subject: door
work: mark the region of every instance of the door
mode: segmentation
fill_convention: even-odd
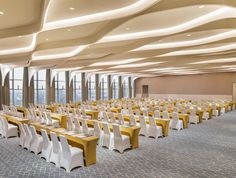
[[[236,100],[236,83],[233,83],[233,93],[232,94],[233,100]]]
[[[148,90],[148,85],[142,85],[142,97],[148,97],[148,93],[149,95]]]

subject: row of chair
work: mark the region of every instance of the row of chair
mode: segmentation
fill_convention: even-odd
[[[19,124],[20,132],[20,146],[21,146],[34,153],[37,155],[41,152],[41,157],[46,159],[47,162],[51,162],[55,164],[57,168],[58,167],[62,167],[65,168],[67,172],[70,172],[73,168],[81,166],[84,166],[83,157],[83,152],[84,151],[79,148],[71,147],[68,143],[66,137],[61,135],[59,136],[60,140],[59,142],[57,135],[53,132],[50,132],[51,142],[46,131],[42,129],[41,131],[41,135],[37,134],[37,133],[34,126],[28,126],[28,124]]]

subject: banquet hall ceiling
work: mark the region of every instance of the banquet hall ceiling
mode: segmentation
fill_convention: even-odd
[[[74,70],[116,74],[116,73],[140,76],[181,75],[222,72],[232,72],[236,71],[236,0],[230,0],[118,0],[91,0],[87,1],[83,0],[19,0],[15,1],[7,0],[0,0],[0,64],[12,66],[27,66],[38,69],[50,68],[64,70]]]

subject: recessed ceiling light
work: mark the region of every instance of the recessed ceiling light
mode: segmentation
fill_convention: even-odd
[[[71,10],[75,10],[75,8],[73,7],[68,8]]]
[[[197,7],[201,8],[204,8],[206,6],[204,5],[201,5]]]
[[[20,36],[19,34],[18,38],[22,38],[21,34]]]
[[[50,39],[46,38],[46,42],[47,41]]]
[[[4,15],[4,12],[0,11],[0,15]]]
[[[158,42],[162,42],[164,40],[158,40]]]
[[[187,34],[188,37],[192,36],[190,35],[192,34]]]
[[[67,29],[67,31],[71,31],[71,29]]]
[[[124,29],[129,30],[131,29],[128,27]]]

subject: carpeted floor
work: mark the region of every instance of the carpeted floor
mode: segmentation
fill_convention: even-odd
[[[189,128],[182,131],[170,131],[170,136],[156,140],[151,138],[140,137],[140,148],[128,151],[122,154],[102,148],[97,148],[97,163],[92,166],[74,169],[71,173],[66,173],[64,169],[55,167],[54,165],[25,150],[18,146],[18,138],[13,138],[7,139],[0,138],[0,177],[8,178],[9,177],[40,177],[53,177],[57,178],[62,177],[99,177],[103,178],[110,177],[112,178],[117,177],[137,178],[142,177],[148,178],[155,177],[161,177],[165,178],[172,177],[198,177],[202,178],[207,177],[228,177],[236,178],[236,110],[215,118],[198,125],[190,125]]]

